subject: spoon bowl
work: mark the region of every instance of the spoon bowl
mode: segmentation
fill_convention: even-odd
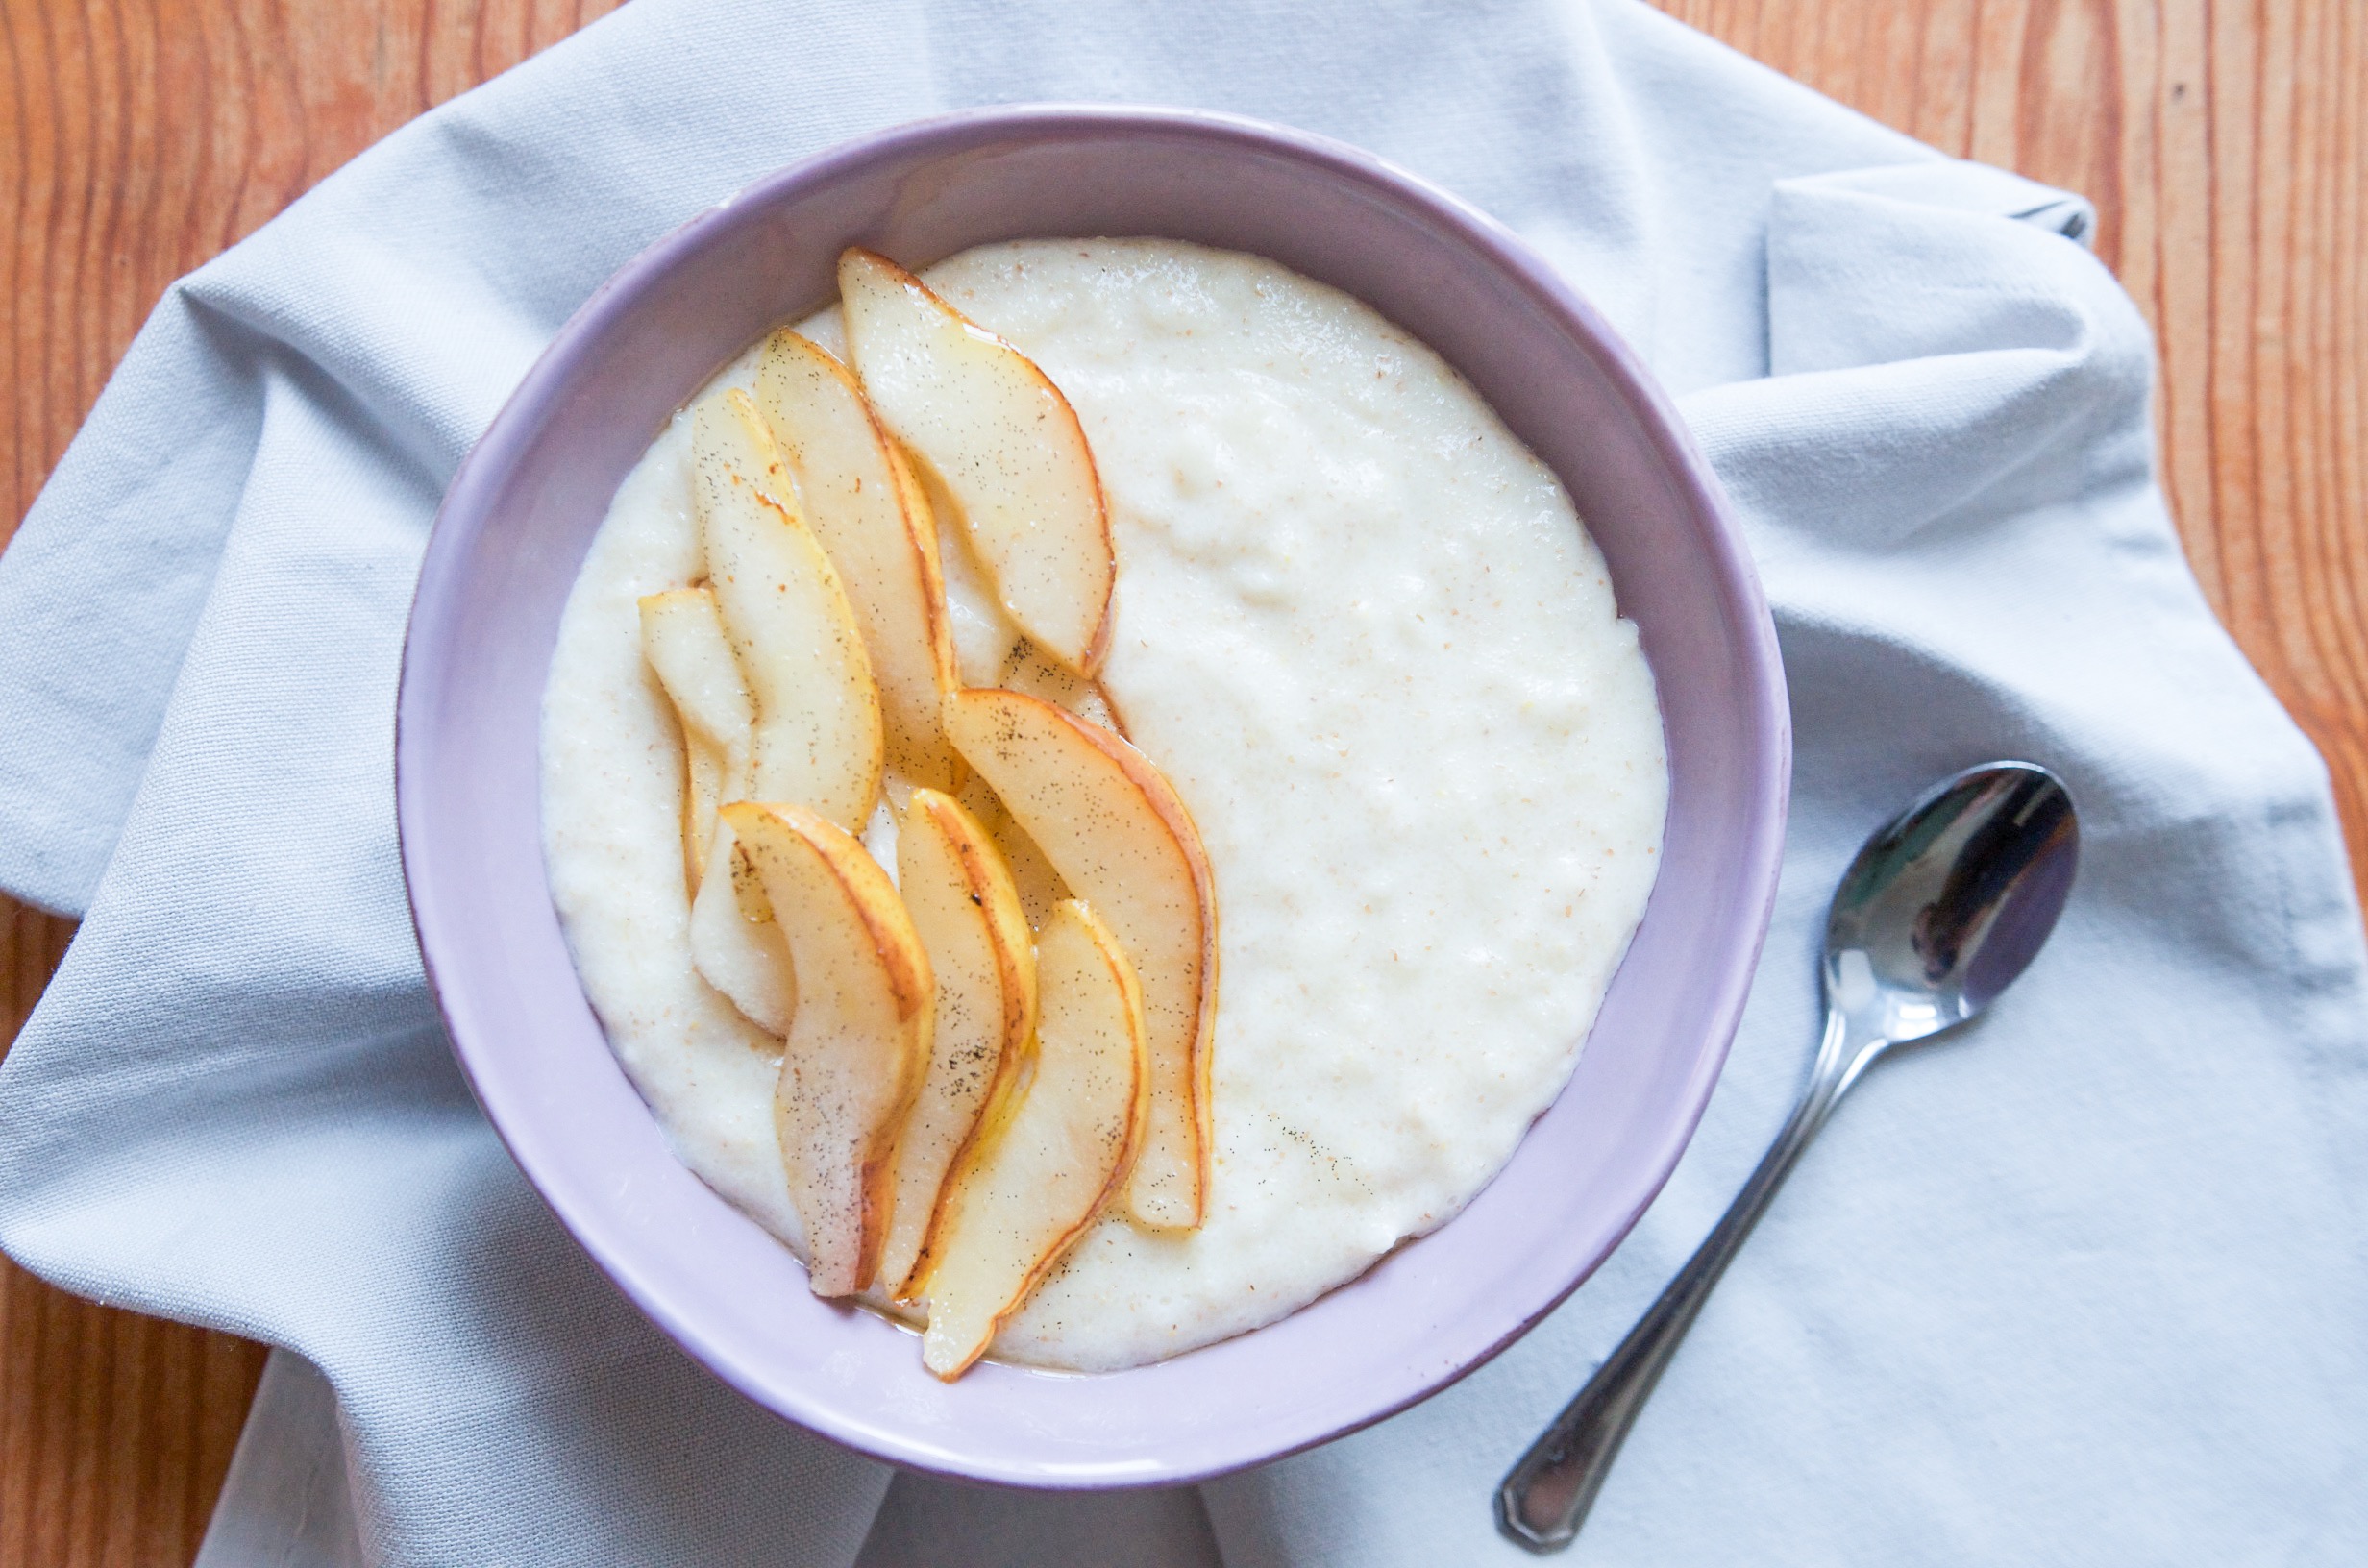
[[[2069,892],[2078,860],[2078,826],[2069,793],[2054,774],[2030,763],[1997,762],[1966,770],[1935,785],[1863,845],[1839,884],[1829,917],[1821,971],[1828,1007],[1844,1015],[1853,1038],[1894,1044],[1920,1039],[1975,1016],[2022,972],[2052,930]]]

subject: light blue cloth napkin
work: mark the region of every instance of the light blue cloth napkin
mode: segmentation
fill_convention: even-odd
[[[2147,336],[2128,299],[2071,237],[2090,220],[2078,200],[1929,153],[1624,0],[1445,5],[796,4],[642,1],[403,131],[167,294],[0,566],[0,886],[87,920],[57,982],[0,1072],[0,1245],[69,1289],[271,1340],[317,1364],[334,1394],[342,1463],[293,1475],[254,1443],[233,1505],[350,1484],[355,1551],[398,1563],[850,1563],[1014,1561],[1400,1565],[1527,1561],[1491,1531],[1491,1485],[1707,1229],[1780,1120],[1816,1038],[1813,943],[1833,880],[1862,836],[1932,776],[1997,753],[2035,756],[2067,774],[2084,812],[2084,875],[2055,945],[1991,1017],[1873,1075],[1809,1160],[1713,1303],[1625,1452],[1572,1561],[1665,1564],[2356,1562],[2368,1559],[2368,1040],[2360,933],[2321,766],[2207,613],[2150,475]],[[779,1424],[724,1389],[639,1319],[555,1227],[469,1101],[424,992],[396,865],[390,793],[392,684],[413,574],[442,483],[556,326],[628,256],[759,174],[861,131],[956,105],[1042,98],[1152,100],[1241,110],[1356,141],[1446,185],[1517,228],[1604,308],[1669,384],[1746,516],[1783,636],[1798,727],[1796,805],[1782,901],[1745,1028],[1690,1153],[1632,1238],[1563,1311],[1466,1384],[1339,1445],[1178,1498],[1033,1501],[903,1482],[875,1531],[887,1471]],[[265,1512],[225,1518],[209,1563],[303,1562],[318,1536]],[[286,1362],[264,1407],[306,1430]]]

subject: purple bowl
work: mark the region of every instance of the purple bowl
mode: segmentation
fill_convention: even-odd
[[[1219,114],[1119,109],[1026,108],[962,113],[876,134],[773,175],[649,247],[569,320],[454,478],[429,545],[409,625],[399,702],[397,792],[405,868],[425,965],[459,1059],[496,1130],[562,1223],[654,1322],[731,1385],[789,1420],[895,1463],[980,1480],[1073,1489],[1180,1482],[1256,1463],[1349,1432],[1434,1393],[1511,1343],[1584,1280],[1623,1237],[1672,1169],[1710,1094],[1744,1001],[1776,886],[1789,774],[1788,719],[1773,625],[1718,486],[1649,376],[1602,318],[1507,230],[1455,199],[1350,147]],[[1660,880],[1568,1087],[1492,1184],[1447,1224],[1282,1322],[1161,1363],[1111,1375],[1048,1376],[987,1363],[950,1386],[925,1374],[913,1337],[863,1312],[816,1301],[788,1252],[683,1168],[612,1056],[577,980],[547,889],[539,835],[538,708],[564,600],[615,489],[670,413],[757,335],[829,300],[839,250],[861,242],[920,267],[984,241],[1060,235],[1166,236],[1264,255],[1361,298],[1444,355],[1565,481],[1596,538],[1659,682],[1672,777]]]

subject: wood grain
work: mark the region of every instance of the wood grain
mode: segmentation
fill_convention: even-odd
[[[618,3],[601,0],[0,0],[0,541],[21,517],[163,286],[264,222],[325,175],[410,118],[555,41]],[[0,1568],[176,1568],[194,1557],[262,1363],[261,1346],[86,1303],[52,1289],[0,1260]],[[70,923],[0,900],[0,1041],[12,1041],[71,935]]]
[[[2359,880],[2368,882],[2368,277],[2367,6],[2320,0],[1662,0],[1678,16],[1866,113],[1940,147],[2086,192],[2101,208],[2100,247],[2154,324],[2162,349],[2163,476],[2199,577],[2225,623],[2330,760]],[[0,297],[2,528],[27,506],[147,310],[169,281],[244,234],[372,140],[611,8],[612,0],[369,0],[290,5],[284,0],[0,0],[0,38],[11,100],[0,111]],[[0,1263],[0,1568],[186,1562],[194,1552],[260,1361],[256,1346],[76,1302]],[[12,1035],[71,933],[66,922],[0,905],[0,1023]]]

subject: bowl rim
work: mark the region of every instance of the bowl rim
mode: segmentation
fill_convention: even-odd
[[[1694,439],[1640,356],[1602,314],[1502,222],[1419,176],[1345,141],[1246,116],[1201,109],[1044,101],[972,108],[913,119],[850,137],[761,176],[653,240],[595,288],[557,330],[456,469],[432,523],[407,623],[396,700],[394,751],[398,850],[426,978],[460,1069],[486,1118],[537,1196],[610,1282],[677,1346],[740,1394],[790,1423],[868,1456],[926,1473],[1026,1487],[1093,1490],[1193,1483],[1297,1454],[1372,1426],[1455,1384],[1522,1337],[1600,1268],[1662,1190],[1700,1122],[1738,1029],[1773,915],[1789,799],[1792,742],[1789,706],[1772,616],[1732,505]],[[546,1188],[481,1079],[439,976],[440,917],[421,910],[419,863],[432,831],[424,785],[405,738],[431,723],[420,695],[442,653],[416,636],[439,598],[449,596],[506,476],[533,439],[579,360],[740,208],[786,201],[875,160],[936,144],[945,153],[1020,133],[1047,142],[1129,132],[1186,135],[1251,153],[1274,154],[1386,191],[1430,217],[1585,341],[1667,478],[1709,525],[1699,542],[1735,632],[1750,731],[1758,740],[1739,882],[1750,894],[1739,911],[1749,939],[1710,981],[1706,1041],[1684,1086],[1684,1114],[1668,1118],[1650,1159],[1634,1166],[1649,1173],[1596,1257],[1500,1335],[1374,1408],[1291,1442],[1214,1462],[1121,1475],[1061,1476],[990,1462],[959,1466],[759,1383],[676,1314],[568,1205]],[[1605,987],[1608,1002],[1627,955]]]

